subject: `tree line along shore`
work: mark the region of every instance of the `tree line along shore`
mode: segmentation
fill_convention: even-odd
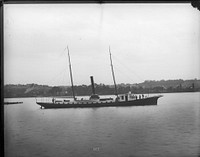
[[[127,93],[131,91],[133,93],[137,94],[158,93],[163,93],[184,92],[196,92],[200,91],[200,80],[195,79],[191,80],[185,80],[179,79],[177,80],[162,80],[158,81],[152,80],[147,80],[141,83],[130,84],[126,84],[122,83],[117,85],[117,90],[119,94]],[[38,97],[59,96],[70,96],[72,95],[72,91],[70,86],[56,86],[40,85],[32,83],[33,84],[16,84],[18,85],[10,84],[4,85],[4,96],[5,98],[26,97]],[[95,84],[95,90],[97,94],[102,95],[113,95],[114,93],[114,85],[106,85],[101,83],[99,84]],[[75,95],[80,96],[84,96],[91,95],[92,92],[91,85],[76,85],[75,87],[74,85]]]

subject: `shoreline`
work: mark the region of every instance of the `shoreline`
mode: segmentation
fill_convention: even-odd
[[[58,97],[63,98],[74,98],[71,96],[48,96],[42,95],[44,96],[40,95],[42,96],[27,96],[13,97],[3,97],[6,98],[39,98],[44,97],[49,98],[47,97],[51,98],[53,97],[60,98]],[[200,91],[181,91],[177,92],[178,91],[174,92],[157,92],[143,93],[133,93],[137,95],[142,94],[154,94],[169,93],[193,93],[200,92]],[[115,95],[113,94],[104,94],[106,95],[102,94],[99,96],[104,95],[102,96],[106,96]],[[86,96],[90,96],[88,95],[76,95],[77,97]]]

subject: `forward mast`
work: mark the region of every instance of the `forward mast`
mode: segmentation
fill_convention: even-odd
[[[73,99],[76,100],[74,89],[73,80],[72,72],[71,63],[69,51],[68,45],[67,47],[68,53],[69,67],[70,73],[71,85],[72,89]]]
[[[111,67],[113,79],[115,90],[115,94],[118,98],[118,94],[117,87],[115,77],[114,70],[112,62],[111,51],[110,52],[110,47],[109,45],[109,49],[110,57]]]

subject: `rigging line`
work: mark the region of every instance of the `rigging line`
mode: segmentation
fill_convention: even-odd
[[[64,65],[66,66],[61,69],[62,70],[57,71],[57,72],[54,77],[50,78],[49,81],[51,82],[61,75],[61,73],[62,75],[67,68],[67,65]]]
[[[119,66],[115,66],[116,70],[120,72],[121,73],[123,73],[123,75],[120,75],[119,75],[121,78],[126,78],[128,77],[129,79],[132,80],[134,79],[132,78],[128,75],[127,74],[127,73],[122,70],[119,70],[121,69],[117,67]],[[127,76],[127,77],[125,77],[124,74],[125,75]],[[121,77],[123,76],[124,76],[124,77]],[[119,80],[119,79],[118,78],[118,80]],[[130,83],[131,83],[131,82],[130,81]]]
[[[132,81],[130,82],[134,82],[134,80],[139,78],[140,80],[144,80],[143,79],[137,76],[135,75],[137,74],[135,74],[129,70],[125,68],[124,67],[122,71],[120,67],[121,66],[117,66],[117,69],[125,75]],[[127,70],[124,70],[125,69]],[[127,72],[126,73],[126,71],[127,71]]]
[[[57,71],[60,73],[56,73],[56,75],[48,80],[51,82],[55,82],[54,79],[55,81],[57,77],[58,78],[62,73],[63,75],[63,72],[67,69],[67,65],[64,70],[63,68],[61,71]],[[62,56],[66,54],[64,53],[67,47],[64,48],[64,49],[60,54],[58,59],[62,57]],[[67,57],[63,57],[66,59],[67,61]],[[65,65],[65,64],[64,63],[64,65]]]
[[[60,73],[58,73],[53,77],[50,79],[48,80],[51,82],[56,82],[53,80],[56,80],[56,78],[60,77],[61,74],[64,74],[65,69],[61,69],[63,70],[58,72]]]
[[[137,74],[131,69],[120,61],[115,55],[113,55],[116,60],[123,66],[124,66],[126,70],[128,70],[136,75],[139,79],[144,80],[142,77]]]
[[[66,49],[66,46],[63,51],[60,53],[59,57],[64,56],[62,55],[66,53],[64,53]]]
[[[66,72],[62,72],[62,74],[60,76],[58,81],[62,81],[59,83],[62,83],[62,85],[67,86],[66,80],[67,74],[66,76]],[[64,71],[65,71],[65,70],[64,69]]]
[[[137,74],[131,69],[120,61],[116,56],[114,56],[117,61],[123,66],[125,67],[125,69],[130,71],[135,74],[138,78],[143,79],[142,77]]]

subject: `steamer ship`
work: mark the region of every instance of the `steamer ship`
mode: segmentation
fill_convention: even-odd
[[[111,52],[109,46],[109,50],[110,58],[112,75],[115,89],[115,98],[102,98],[97,94],[95,93],[95,89],[93,76],[90,76],[92,89],[92,95],[87,100],[83,99],[84,98],[78,99],[75,95],[73,81],[71,63],[69,51],[69,49],[67,46],[68,54],[69,65],[71,84],[72,92],[73,96],[73,100],[68,99],[64,99],[61,101],[56,101],[55,98],[52,98],[51,101],[38,101],[38,99],[36,99],[36,103],[42,108],[46,108],[44,109],[51,108],[80,108],[107,107],[114,107],[121,106],[119,107],[132,106],[140,106],[157,105],[157,102],[160,97],[162,97],[162,95],[150,96],[146,96],[142,94],[140,95],[136,95],[131,93],[131,92],[123,94],[118,94],[117,90],[117,86],[116,84],[114,70],[112,62]]]

